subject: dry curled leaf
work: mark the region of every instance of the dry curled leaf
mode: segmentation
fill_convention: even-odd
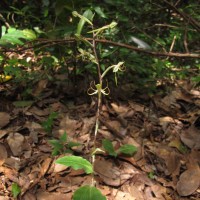
[[[200,130],[195,127],[196,126],[192,126],[186,130],[183,131],[181,135],[181,138],[182,142],[190,148],[193,149],[200,149]]]
[[[6,149],[4,145],[2,144],[0,144],[0,164],[1,166],[6,158],[7,158],[8,154]]]
[[[18,156],[22,154],[23,149],[23,145],[25,140],[24,136],[18,133],[12,133],[8,136],[7,141],[9,146],[14,156]]]
[[[177,191],[180,196],[188,196],[192,194],[197,190],[200,185],[200,170],[198,165],[194,165],[180,175],[180,178],[177,184]]]
[[[5,126],[9,123],[10,119],[10,115],[8,113],[4,112],[0,112],[0,128],[1,128]]]

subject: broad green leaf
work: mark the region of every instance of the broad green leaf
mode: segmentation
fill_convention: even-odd
[[[102,195],[101,191],[96,188],[92,186],[83,186],[81,187],[74,192],[73,196],[73,200],[106,200],[106,197]]]
[[[2,32],[2,36],[0,40],[0,44],[2,45],[6,45],[10,44],[15,45],[23,45],[24,43],[24,41],[20,39],[31,40],[32,40],[36,38],[36,36],[35,36],[33,31],[27,30],[18,30],[14,28],[12,28],[12,27],[8,29],[8,33],[6,33],[6,31],[5,27],[3,27]]]
[[[33,101],[17,101],[13,102],[13,105],[16,107],[25,107],[30,106],[35,102]]]
[[[11,190],[12,192],[13,197],[16,198],[21,192],[21,190],[17,183],[13,183],[12,186]]]
[[[31,30],[27,29],[26,29],[22,31],[24,35],[26,38],[25,39],[29,40],[33,40],[37,38],[35,32]]]
[[[79,16],[81,18],[77,26],[77,34],[80,35],[82,31],[83,27],[86,21],[87,22],[91,25],[92,25],[92,22],[91,22],[93,18],[94,15],[90,9],[89,9],[85,11],[82,16],[78,14],[77,16]]]
[[[126,144],[122,146],[117,150],[118,154],[121,153],[131,156],[136,152],[137,152],[137,148],[135,146],[127,144]]]
[[[93,168],[91,163],[85,159],[81,158],[83,157],[75,156],[64,156],[64,157],[57,159],[56,162],[57,164],[61,164],[67,166],[69,166],[76,170],[80,169],[84,169],[84,171],[88,174],[93,173]]]
[[[116,157],[117,155],[117,154],[114,149],[113,145],[111,141],[107,139],[105,139],[102,141],[104,149],[109,153],[109,155]]]
[[[107,18],[107,17],[100,7],[95,7],[94,9],[97,14],[103,18]]]

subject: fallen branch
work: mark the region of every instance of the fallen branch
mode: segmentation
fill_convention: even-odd
[[[130,45],[124,43],[114,42],[109,40],[103,39],[95,39],[96,42],[99,43],[116,46],[128,49],[145,54],[151,55],[157,57],[168,57],[187,58],[200,58],[200,54],[192,53],[187,53],[163,52],[158,52],[150,50],[147,50]],[[2,48],[1,47],[0,52],[15,52],[19,53],[30,49],[36,48],[40,49],[42,48],[51,46],[56,45],[63,45],[67,43],[72,43],[76,42],[76,39],[74,38],[67,38],[69,39],[64,39],[46,40],[38,40],[36,41],[37,43],[33,45],[28,46],[24,46],[20,48],[14,49],[10,49]],[[91,38],[85,38],[86,40],[90,41],[94,40]]]

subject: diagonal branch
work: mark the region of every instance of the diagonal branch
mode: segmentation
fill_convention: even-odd
[[[168,6],[178,14],[188,23],[200,33],[200,23],[193,18],[189,15],[183,12],[176,8],[176,7],[166,0],[163,0]]]
[[[138,52],[156,57],[168,57],[187,58],[200,58],[200,54],[196,53],[184,53],[168,52],[170,53],[164,52],[147,50],[123,43],[120,43],[104,39],[95,39],[95,42],[104,44],[109,45],[117,46],[120,47],[132,50],[133,51]],[[7,49],[2,47],[0,48],[0,52],[17,52],[17,53],[25,51],[29,49],[37,48],[39,49],[44,48],[55,45],[63,45],[67,43],[72,43],[76,42],[76,39],[74,38],[69,38],[67,39],[61,39],[49,40],[45,39],[41,40],[41,39],[36,41],[37,43],[33,45],[21,47],[22,48],[12,49],[11,48]],[[93,38],[84,38],[89,41],[93,41]]]

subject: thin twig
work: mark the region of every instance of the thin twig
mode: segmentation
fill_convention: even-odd
[[[181,53],[169,52],[171,53],[165,52],[159,52],[148,50],[147,50],[123,43],[114,42],[109,40],[103,39],[95,39],[95,43],[100,43],[110,45],[117,46],[128,49],[145,54],[157,57],[168,57],[187,58],[200,58],[200,54],[192,53]],[[25,46],[21,48],[17,48],[14,50],[10,48],[8,49],[0,47],[0,52],[15,52],[19,53],[30,49],[36,48],[40,49],[44,47],[41,45],[44,45],[46,47],[61,44],[68,43],[72,43],[76,41],[76,39],[75,38],[71,38],[67,39],[43,40],[38,40],[36,45],[29,46]],[[84,38],[89,41],[93,41],[93,38]]]

